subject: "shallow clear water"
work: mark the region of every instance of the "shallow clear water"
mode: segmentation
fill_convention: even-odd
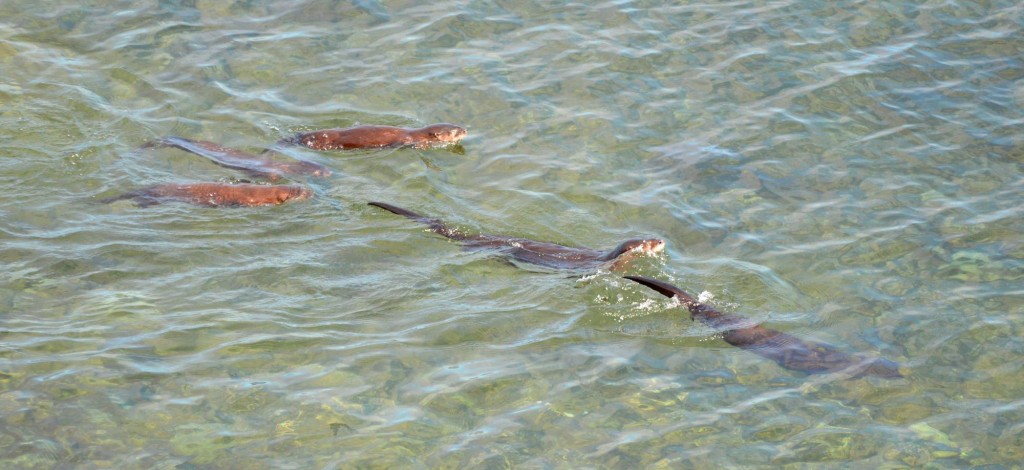
[[[0,460],[4,468],[579,468],[853,465],[866,467],[1016,465],[1024,458],[1022,166],[1024,162],[1024,6],[1012,1],[662,3],[621,1],[598,3],[296,1],[6,2],[0,6],[0,252],[6,268],[0,278]],[[729,345],[656,293],[605,271],[585,276],[518,269],[484,252],[469,252],[407,220],[365,205],[382,200],[447,220],[462,229],[604,248],[643,234],[666,239],[666,254],[634,263],[625,272],[668,280],[693,293],[713,294],[712,304],[797,336],[900,362],[905,378],[894,380],[801,374]],[[307,181],[316,198],[272,208],[215,209],[173,203],[142,208],[95,201],[143,185],[180,181],[237,181],[245,176],[176,149],[136,149],[155,136],[180,135],[255,151],[297,131],[368,123],[413,126],[444,121],[465,125],[470,133],[460,149],[317,152],[290,148],[286,155],[329,165],[336,175]]]

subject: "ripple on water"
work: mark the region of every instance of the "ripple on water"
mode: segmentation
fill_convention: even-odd
[[[0,229],[0,336],[0,412],[19,433],[0,430],[0,458],[16,466],[332,466],[445,467],[511,466],[710,467],[808,463],[869,466],[1011,466],[1020,460],[1020,271],[1020,203],[1021,7],[1011,2],[866,3],[786,2],[719,5],[630,2],[552,5],[436,2],[412,6],[370,1],[327,3],[291,0],[284,2],[162,2],[108,6],[0,4],[0,60],[6,72],[0,82]],[[297,131],[371,123],[410,126],[445,121],[468,126],[463,148],[343,153],[288,149],[278,157],[312,159],[335,170],[331,178],[305,182],[317,197],[291,206],[227,210],[168,204],[145,208],[93,202],[135,187],[174,181],[238,181],[243,176],[183,152],[137,152],[141,142],[175,134],[255,151]],[[728,344],[673,303],[618,280],[620,274],[645,274],[714,296],[713,305],[802,337],[900,361],[908,377],[895,381],[800,375]],[[464,229],[599,247],[642,234],[666,239],[666,255],[633,263],[627,273],[529,273],[371,210],[366,201],[386,201],[436,215]]]

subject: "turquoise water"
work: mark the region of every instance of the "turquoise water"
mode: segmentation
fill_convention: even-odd
[[[1024,289],[1024,176],[1024,8],[1017,2],[741,2],[707,3],[327,2],[297,1],[5,2],[0,7],[0,255],[0,460],[2,468],[475,468],[967,467],[1016,468],[1024,458]],[[625,273],[666,279],[716,305],[793,335],[900,362],[905,378],[894,380],[801,374],[728,344],[657,294],[607,271],[581,276],[520,269],[483,252],[467,251],[412,222],[365,205],[375,199],[445,219],[460,228],[602,249],[639,235],[666,239],[666,253],[633,263]],[[158,136],[179,135],[254,151],[298,131],[359,124],[419,125],[452,121],[470,130],[461,149],[318,152],[289,148],[287,155],[328,165],[335,175],[306,181],[315,199],[269,208],[213,209],[174,203],[142,208],[95,201],[150,183],[240,180],[244,175],[175,149],[137,149]]]

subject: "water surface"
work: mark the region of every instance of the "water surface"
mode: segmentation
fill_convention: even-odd
[[[7,2],[0,7],[0,255],[0,456],[3,468],[715,468],[745,466],[969,467],[1013,468],[1024,458],[1022,167],[1024,163],[1024,7],[1013,1],[601,3],[295,1]],[[635,262],[626,272],[668,280],[716,305],[799,337],[901,362],[905,379],[853,379],[837,374],[806,376],[729,345],[657,294],[605,271],[581,276],[524,270],[426,232],[420,224],[365,206],[371,200],[390,202],[475,230],[604,249],[636,236],[659,236],[669,243],[665,255]],[[336,171],[330,178],[303,180],[317,195],[309,201],[269,208],[215,209],[173,203],[145,208],[95,201],[144,185],[182,181],[238,181],[246,176],[175,149],[137,149],[146,140],[173,134],[255,151],[298,131],[359,124],[422,125],[450,121],[470,129],[461,149],[406,149],[334,153],[289,149],[281,158],[311,159]]]

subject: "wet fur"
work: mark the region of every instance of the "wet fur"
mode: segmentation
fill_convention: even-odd
[[[422,148],[456,144],[468,134],[465,129],[451,124],[441,123],[418,128],[407,128],[374,125],[318,130],[298,134],[290,138],[280,140],[278,144],[300,145],[317,150],[339,150],[406,147]]]
[[[229,168],[241,170],[254,177],[277,181],[283,176],[310,176],[325,177],[331,174],[331,170],[324,166],[316,163],[302,160],[296,160],[283,162],[244,152],[207,141],[197,141],[175,136],[169,136],[143,144],[142,148],[172,147],[205,157],[217,164]]]
[[[431,231],[460,242],[468,249],[493,249],[517,261],[557,269],[595,269],[606,263],[634,250],[641,243],[656,243],[663,247],[661,240],[632,240],[622,243],[614,249],[606,251],[572,247],[522,238],[483,234],[469,235],[447,225],[439,219],[429,217],[390,204],[379,202],[371,202],[368,204],[420,222],[429,226]]]
[[[690,311],[691,316],[722,332],[724,340],[729,344],[749,351],[774,361],[784,368],[809,373],[819,373],[846,370],[856,371],[855,375],[873,375],[885,378],[897,378],[902,376],[897,363],[881,358],[863,358],[843,352],[828,344],[806,341],[785,333],[755,324],[748,319],[738,315],[722,313],[711,307],[698,301],[677,287],[662,281],[638,276],[624,276],[627,278],[651,288],[668,297],[675,297]]]
[[[133,198],[139,207],[146,207],[168,201],[180,201],[208,207],[245,207],[271,205],[276,205],[293,200],[307,200],[312,194],[308,188],[301,186],[211,183],[192,183],[190,184],[165,184],[155,185],[100,200],[101,203],[109,203]]]

